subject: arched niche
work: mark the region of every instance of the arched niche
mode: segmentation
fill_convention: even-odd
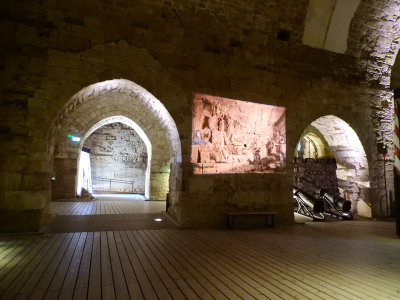
[[[122,120],[129,126],[135,129],[148,138],[143,138],[151,147],[151,154],[150,179],[148,197],[153,200],[165,200],[170,189],[169,184],[170,176],[179,177],[176,173],[179,169],[170,166],[174,164],[180,164],[182,159],[179,135],[174,121],[163,104],[148,91],[136,84],[128,80],[118,79],[93,84],[81,90],[70,99],[54,123],[56,129],[54,153],[54,169],[56,180],[53,184],[53,199],[75,197],[77,163],[81,147],[81,143],[75,143],[68,139],[68,135],[78,136],[83,140],[93,131],[107,123],[117,120]]]
[[[134,130],[139,136],[143,141],[146,146],[147,154],[147,166],[145,174],[145,198],[149,200],[150,190],[150,176],[151,162],[152,148],[151,143],[149,139],[140,126],[130,119],[124,116],[113,116],[104,119],[100,121],[91,127],[87,133],[81,139],[79,148],[81,148],[88,137],[94,132],[98,129],[106,125],[118,122],[128,126]],[[78,157],[78,162],[80,161]],[[78,184],[76,181],[76,186]]]
[[[323,142],[328,144],[329,148],[329,157],[333,156],[336,161],[336,175],[338,182],[339,191],[341,195],[352,202],[352,211],[357,214],[366,217],[372,216],[369,194],[370,185],[368,160],[363,147],[355,131],[343,120],[333,115],[328,115],[319,118],[312,122],[310,127],[314,128],[323,136]],[[307,134],[302,133],[301,139]]]
[[[329,147],[329,146],[324,137],[316,128],[310,125],[306,128],[301,137],[296,147],[295,156],[297,158],[305,159],[306,158],[312,158],[316,159],[323,158],[333,158],[333,155]]]

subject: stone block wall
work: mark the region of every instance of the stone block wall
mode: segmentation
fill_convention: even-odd
[[[292,161],[296,144],[305,128],[321,116],[334,115],[345,121],[354,129],[365,149],[377,208],[384,188],[382,156],[377,152],[376,142],[381,141],[390,146],[392,93],[380,85],[365,85],[366,79],[379,83],[379,69],[374,58],[361,60],[356,56],[336,54],[302,45],[301,41],[308,4],[307,0],[204,1],[200,0],[76,1],[58,0],[54,1],[9,1],[2,7],[0,63],[0,133],[1,177],[5,184],[0,187],[0,213],[11,213],[15,209],[37,212],[43,211],[50,199],[51,179],[55,171],[57,180],[69,182],[71,174],[76,174],[78,148],[64,141],[65,135],[75,131],[82,136],[96,123],[107,117],[122,115],[138,122],[156,148],[151,170],[155,173],[166,173],[163,168],[171,163],[170,189],[171,215],[184,224],[223,224],[223,211],[235,208],[262,207],[268,198],[270,207],[280,210],[280,221],[290,221],[292,217],[292,191],[293,165],[288,163],[282,174],[225,174],[205,176],[193,175],[190,155],[193,94],[198,93],[286,107],[287,162]],[[110,84],[90,89],[91,85],[116,79],[134,83],[146,90],[163,104],[171,119],[154,117],[160,109],[147,104],[155,102],[143,90],[128,88],[128,84]],[[65,167],[60,169],[61,159],[71,160]],[[17,218],[23,228],[26,218]],[[164,184],[167,176],[161,174],[159,178]],[[141,105],[137,99],[146,99],[146,105]],[[40,178],[41,185],[28,178]],[[176,132],[168,125],[175,121]],[[284,40],[278,33],[287,32]],[[387,84],[387,76],[381,83]],[[369,65],[372,72],[365,71]]]
[[[273,210],[278,212],[276,220],[279,222],[288,223],[293,222],[293,211],[287,208],[292,206],[291,187],[292,179],[286,174],[216,174],[198,175],[193,173],[193,167],[189,164],[183,164],[183,174],[182,187],[179,202],[172,203],[171,211],[174,211],[177,217],[177,221],[186,226],[190,227],[192,226],[197,227],[213,225],[214,226],[226,226],[226,217],[225,213],[228,211],[249,210]]]
[[[319,159],[308,158],[304,159],[296,159],[294,166],[294,172],[293,185],[303,190],[312,195],[318,197],[319,189],[322,188],[326,190],[335,195],[339,196],[338,181],[336,173],[337,168],[335,159]]]

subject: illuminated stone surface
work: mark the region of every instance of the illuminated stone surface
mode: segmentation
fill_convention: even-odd
[[[326,190],[335,195],[340,196],[338,185],[338,179],[336,175],[336,161],[333,159],[319,159],[308,158],[304,159],[297,159],[294,165],[294,186],[295,186],[316,197],[317,199],[320,187]]]

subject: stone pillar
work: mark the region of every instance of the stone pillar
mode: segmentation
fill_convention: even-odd
[[[50,197],[50,186],[51,180],[50,163],[45,153],[33,152],[29,155],[21,154],[7,155],[4,160],[3,169],[0,173],[0,231],[38,231],[41,225],[43,213]]]
[[[59,199],[74,198],[76,195],[76,187],[77,165],[78,163],[76,159],[67,159],[55,158],[54,163],[54,176],[55,180],[52,183],[52,200],[54,201]]]
[[[182,163],[171,163],[170,167],[169,190],[167,200],[167,212],[176,220],[178,219],[180,198],[182,187]]]
[[[170,168],[169,162],[163,161],[158,163],[157,160],[153,160],[151,168],[150,181],[150,200],[166,200],[169,190],[169,186]]]
[[[370,89],[369,101],[371,106],[371,122],[374,135],[370,135],[370,143],[371,158],[370,169],[371,189],[370,193],[373,217],[388,217],[393,216],[393,199],[394,189],[393,182],[394,144],[393,140],[394,136],[394,128],[393,115],[394,109],[393,92],[382,89]]]
[[[73,142],[66,138],[67,134],[60,134],[59,138],[54,154],[54,159],[53,172],[52,176],[56,177],[52,184],[52,201],[59,199],[72,198],[76,196],[76,178],[77,174],[78,162],[81,144]]]

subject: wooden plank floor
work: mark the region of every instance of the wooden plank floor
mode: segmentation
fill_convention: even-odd
[[[49,213],[59,215],[90,215],[127,214],[150,213],[159,213],[166,210],[166,201],[148,201],[131,199],[129,200],[120,199],[120,198],[107,197],[105,198],[96,198],[96,200],[88,202],[51,202],[49,206]]]
[[[394,223],[374,221],[352,221],[350,222],[314,223],[303,225],[279,225],[274,229],[236,230],[200,229],[196,230],[186,229],[132,230],[24,235],[0,235],[0,299],[7,299],[400,299],[400,239],[394,235]]]

